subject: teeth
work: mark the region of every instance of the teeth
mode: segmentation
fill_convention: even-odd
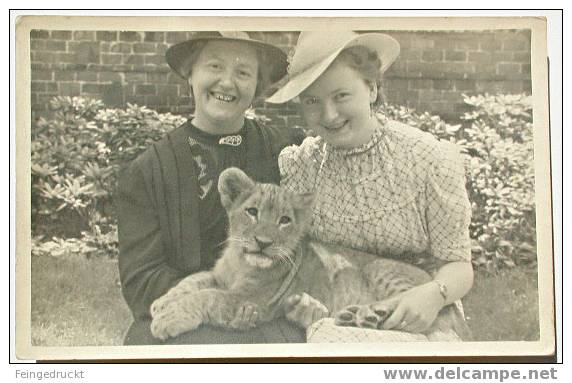
[[[246,254],[245,257],[246,262],[253,266],[261,268],[267,268],[271,266],[273,261],[268,258],[264,257],[262,257],[252,254]]]
[[[231,95],[227,95],[218,93],[213,93],[213,96],[218,100],[226,102],[232,102],[235,98],[235,97]]]

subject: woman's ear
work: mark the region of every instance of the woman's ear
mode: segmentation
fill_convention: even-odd
[[[222,205],[228,210],[240,195],[244,192],[252,189],[255,185],[254,181],[250,178],[241,170],[237,168],[228,168],[221,173],[219,177],[218,188]]]
[[[374,82],[368,82],[368,84],[370,91],[370,104],[374,104],[376,102],[378,95],[378,88],[376,83]]]

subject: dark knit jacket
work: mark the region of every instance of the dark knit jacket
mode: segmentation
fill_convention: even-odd
[[[199,206],[197,172],[188,142],[188,126],[184,124],[153,145],[127,167],[121,174],[116,198],[119,220],[119,270],[123,295],[135,318],[149,318],[149,308],[152,302],[188,275],[201,270],[201,258],[207,255],[202,253],[200,239]],[[299,143],[301,138],[294,131],[259,125],[252,120],[246,120],[246,124],[252,124],[254,134],[249,135],[246,172],[258,182],[279,183],[280,178],[277,160],[278,155],[285,146]]]

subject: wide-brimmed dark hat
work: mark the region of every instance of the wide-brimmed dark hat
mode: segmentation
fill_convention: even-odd
[[[172,46],[165,52],[166,60],[172,70],[184,78],[188,78],[190,69],[188,66],[188,57],[196,47],[198,42],[212,40],[235,41],[247,43],[259,48],[264,55],[263,62],[258,64],[268,66],[269,80],[273,82],[277,81],[285,75],[287,70],[287,56],[280,48],[264,42],[250,38],[246,32],[236,31],[221,31],[219,32],[196,32],[191,39]]]

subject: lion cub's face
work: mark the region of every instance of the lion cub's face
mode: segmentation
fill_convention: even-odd
[[[257,184],[238,168],[229,168],[221,173],[218,186],[221,197],[221,201],[228,213],[230,225],[229,240],[232,246],[236,246],[241,248],[245,261],[251,265],[260,268],[268,268],[281,262],[288,264],[293,264],[297,244],[305,233],[306,227],[312,211],[312,197],[308,195],[297,195],[272,184]]]

